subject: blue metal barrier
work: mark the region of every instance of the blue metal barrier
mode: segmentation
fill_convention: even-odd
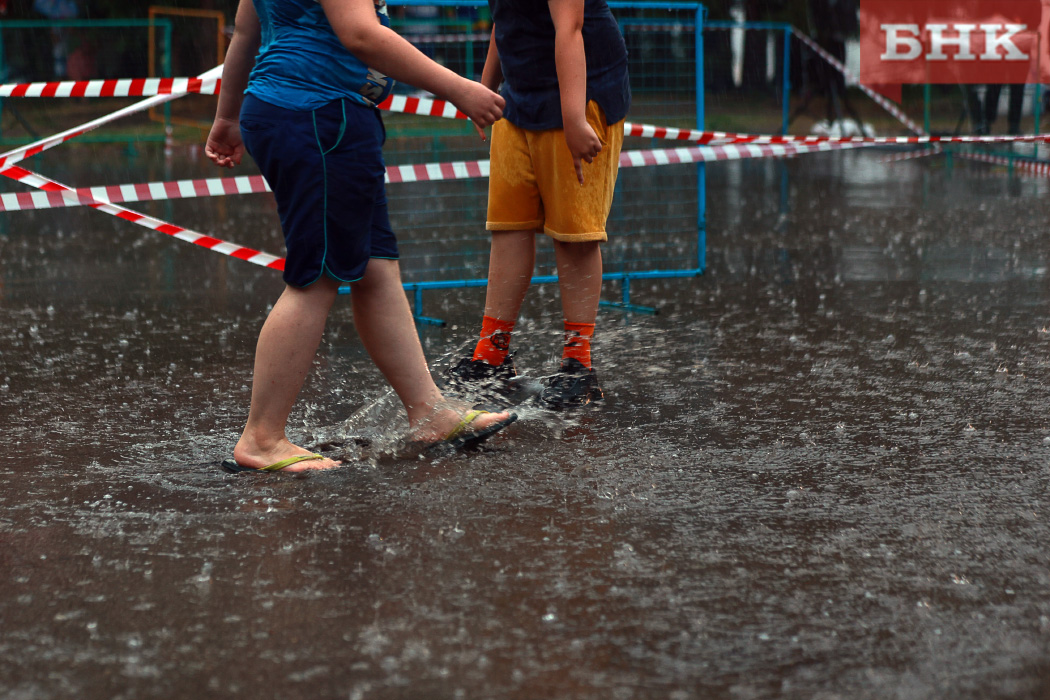
[[[695,267],[684,269],[661,269],[609,272],[603,273],[603,280],[621,282],[620,302],[602,301],[600,306],[642,313],[656,313],[657,309],[631,304],[630,293],[632,280],[696,277],[703,274],[706,267],[706,164],[698,163],[697,168],[696,195],[697,199],[696,236],[697,251]],[[458,279],[415,281],[404,282],[404,289],[412,293],[414,317],[419,324],[444,325],[443,320],[423,315],[423,292],[428,290],[482,287],[487,285],[487,279],[478,277]],[[691,14],[694,27],[703,28],[706,17],[706,8],[700,3],[613,0],[608,3],[612,9],[639,10],[661,10],[687,12]],[[695,31],[695,128],[702,130],[705,126],[704,103],[703,31]],[[390,6],[487,7],[485,0],[388,0]],[[555,275],[537,275],[532,278],[532,284],[548,284],[558,282]],[[350,290],[348,286],[339,289],[341,294],[348,294]]]

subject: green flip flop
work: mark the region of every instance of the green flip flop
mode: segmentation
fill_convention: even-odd
[[[469,430],[469,426],[480,416],[491,412],[478,409],[474,409],[467,412],[454,427],[443,439],[427,446],[422,450],[423,454],[432,457],[453,452],[471,450],[493,435],[517,420],[518,416],[514,413],[510,413],[507,419],[499,421],[479,430]]]
[[[245,467],[240,465],[233,459],[226,459],[220,464],[225,471],[232,473],[253,472],[275,472],[280,471],[292,465],[306,461],[322,460],[326,458],[319,454],[309,454],[290,457],[267,466],[259,468]]]

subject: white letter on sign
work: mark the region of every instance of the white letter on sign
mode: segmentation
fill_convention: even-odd
[[[944,24],[928,24],[927,28],[931,36],[931,50],[926,59],[933,61],[945,61],[949,58],[944,52],[944,46],[953,45],[958,48],[958,52],[955,56],[955,60],[966,61],[976,60],[976,55],[972,52],[971,41],[971,33],[978,25],[961,23],[952,25],[953,29],[959,33],[957,37],[944,37],[944,33],[950,25]]]
[[[1013,41],[1015,35],[1025,30],[1028,26],[1021,24],[1008,24],[1004,25],[994,24],[981,24],[981,29],[985,31],[986,41],[986,50],[981,56],[982,60],[996,60],[1019,61],[1028,60],[1029,56],[1021,51]],[[1000,28],[1005,28],[1006,33],[1001,36],[997,35]],[[1005,57],[997,51],[1001,47],[1006,49]]]
[[[886,52],[880,56],[880,60],[897,61],[907,61],[915,59],[921,54],[922,48],[918,39],[919,29],[918,25],[912,24],[883,24],[879,27],[886,32],[887,41]],[[903,45],[907,48],[906,54],[898,51]],[[899,32],[909,32],[913,36],[901,36]]]

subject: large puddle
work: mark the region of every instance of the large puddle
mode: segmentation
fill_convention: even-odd
[[[339,436],[346,468],[305,478],[223,474],[215,465],[231,451],[246,414],[255,335],[281,284],[278,275],[82,209],[5,213],[0,234],[0,477],[0,696],[7,698],[333,697],[344,698],[662,698],[978,699],[1050,697],[1050,531],[1045,507],[1050,490],[1050,202],[1046,180],[1009,178],[983,166],[948,169],[940,158],[886,165],[886,152],[853,152],[709,167],[709,268],[705,277],[634,282],[631,301],[660,308],[658,316],[604,310],[594,346],[607,400],[601,409],[572,417],[532,410],[481,454],[426,462],[374,458],[366,447],[402,429],[396,407],[356,338],[348,303],[337,303],[320,356],[292,419],[292,437],[316,443]],[[482,289],[427,292],[427,311],[449,325],[421,329],[429,359],[439,367],[471,342],[481,315]],[[544,285],[530,294],[516,345],[522,368],[539,374],[555,364],[560,337],[556,287]],[[262,198],[152,204],[155,212],[229,238],[274,214]],[[166,176],[152,163],[102,175],[97,162],[64,165],[68,182],[146,181]],[[658,192],[663,174],[654,169],[639,178]],[[264,249],[281,252],[275,231]]]

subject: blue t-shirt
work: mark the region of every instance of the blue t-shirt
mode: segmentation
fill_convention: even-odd
[[[555,30],[547,0],[488,0],[495,28],[495,39],[504,78],[501,93],[506,101],[503,117],[520,128],[538,130],[563,127],[560,96],[555,60]],[[616,123],[625,117],[630,106],[631,96],[628,78],[627,50],[618,25],[605,0],[585,0],[582,34],[587,66],[587,101],[594,100],[604,110],[608,124]]]
[[[378,104],[390,93],[394,81],[370,68],[348,51],[339,40],[317,0],[253,0],[261,27],[261,46],[246,91],[271,104],[292,110],[312,110],[339,99],[349,99],[368,105]],[[390,26],[385,0],[374,0],[377,15],[383,26]]]

